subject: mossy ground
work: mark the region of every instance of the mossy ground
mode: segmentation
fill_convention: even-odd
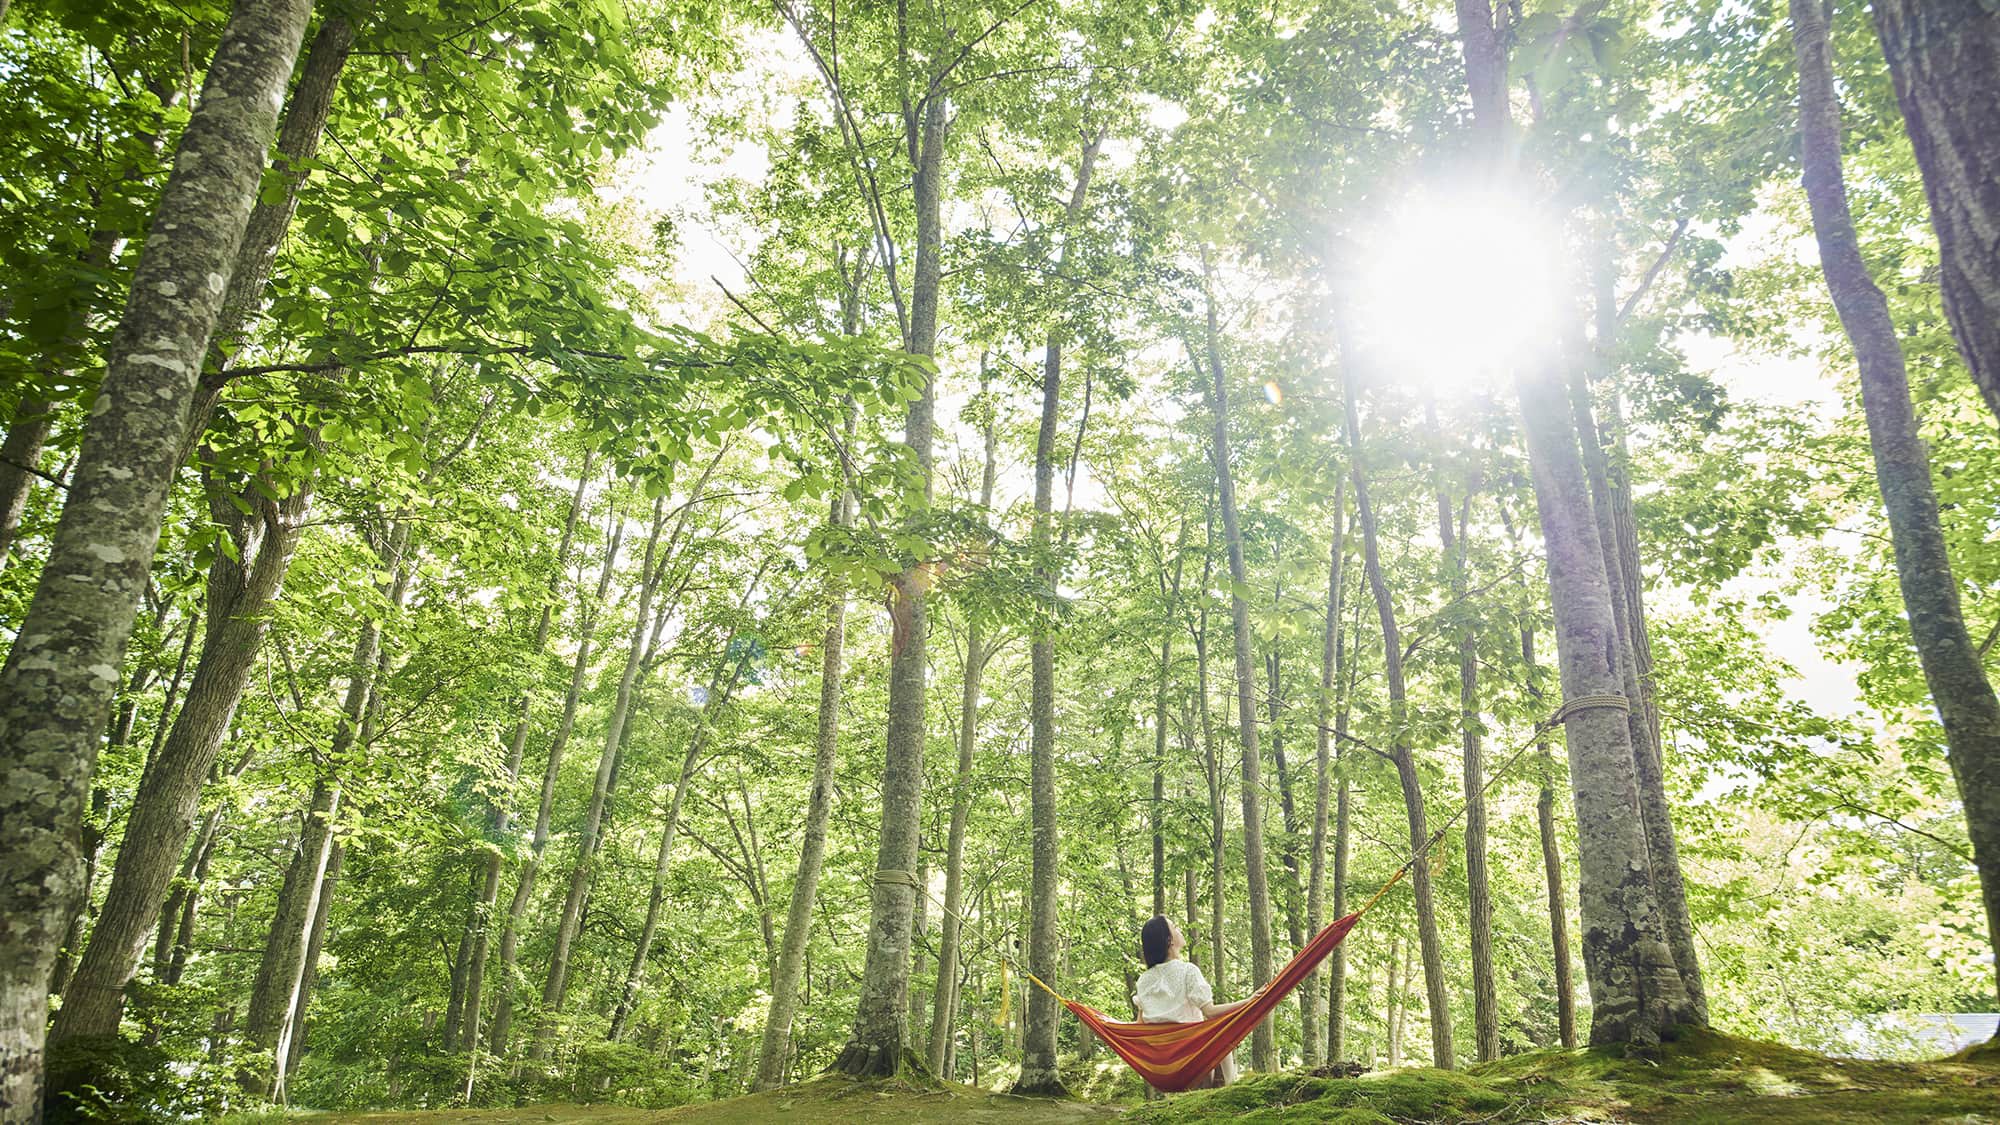
[[[1542,1051],[1458,1072],[1411,1068],[1350,1079],[1314,1078],[1299,1074],[1256,1075],[1226,1089],[1185,1094],[1141,1105],[1015,1098],[952,1083],[859,1083],[827,1076],[772,1092],[668,1110],[550,1105],[508,1110],[313,1115],[314,1125],[543,1125],[574,1122],[592,1125],[747,1125],[751,1122],[1016,1125],[1090,1123],[1122,1118],[1124,1125],[1328,1122],[1337,1125],[1412,1125],[1416,1123],[1632,1123],[1636,1125],[1908,1125],[1936,1123],[2000,1125],[2000,1048],[1986,1047],[1933,1063],[1901,1063],[1834,1059],[1777,1045],[1701,1032],[1664,1046],[1648,1058],[1609,1050]]]
[[[1413,1122],[1630,1122],[1639,1125],[1720,1125],[1724,1123],[1860,1125],[1951,1122],[2000,1124],[2000,1052],[1928,1063],[1899,1063],[1833,1059],[1781,1046],[1701,1032],[1662,1047],[1650,1058],[1607,1050],[1543,1051],[1458,1072],[1403,1070],[1353,1079],[1319,1079],[1285,1074],[1255,1077],[1223,1090],[1185,1095],[1136,1110],[1127,1117],[1128,1125],[1193,1125],[1212,1122],[1332,1122],[1341,1125],[1402,1125]]]

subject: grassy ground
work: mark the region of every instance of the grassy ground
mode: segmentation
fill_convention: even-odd
[[[1636,1125],[1822,1125],[1909,1125],[1937,1123],[2000,1125],[2000,1049],[1990,1048],[1935,1063],[1897,1063],[1834,1059],[1771,1044],[1700,1033],[1662,1049],[1651,1059],[1590,1050],[1538,1052],[1455,1073],[1413,1068],[1350,1079],[1315,1078],[1295,1073],[1252,1077],[1227,1089],[1181,1095],[1137,1107],[1013,1098],[955,1084],[864,1084],[824,1077],[778,1091],[670,1110],[549,1105],[512,1110],[314,1115],[314,1125],[537,1125],[575,1122],[590,1125],[747,1125],[751,1123],[942,1125],[953,1121],[982,1125],[1081,1124],[1122,1118],[1122,1125],[1329,1122],[1339,1125],[1411,1125],[1415,1123],[1632,1123]]]

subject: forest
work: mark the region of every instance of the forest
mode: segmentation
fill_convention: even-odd
[[[1967,0],[0,0],[0,1122],[357,1121],[800,1121],[1992,1121],[2000,1101],[2000,5]],[[1225,1089],[1161,1095],[1126,1043],[1154,916],[1170,920],[1219,1002],[1260,998],[1220,1051],[1244,1076]]]

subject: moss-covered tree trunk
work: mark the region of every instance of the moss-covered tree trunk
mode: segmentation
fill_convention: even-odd
[[[1889,521],[1897,574],[1915,648],[1947,742],[1949,762],[1963,806],[1992,942],[2000,938],[2000,704],[1967,630],[1939,514],[1928,461],[1911,401],[1904,359],[1885,298],[1867,271],[1849,209],[1841,162],[1841,126],[1825,12],[1816,0],[1791,0],[1792,35],[1799,68],[1803,174],[1822,266],[1835,307],[1855,354],[1877,479]]]
[[[39,1114],[48,984],[60,941],[83,894],[80,824],[101,731],[160,530],[164,505],[200,368],[238,252],[310,10],[310,0],[244,0],[231,14],[161,198],[123,316],[106,352],[106,372],[93,406],[48,559],[0,675],[0,772],[11,779],[0,795],[0,1119],[23,1120]]]

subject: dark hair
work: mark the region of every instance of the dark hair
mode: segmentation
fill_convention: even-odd
[[[1168,960],[1172,936],[1171,923],[1164,915],[1153,918],[1142,926],[1140,936],[1143,958],[1148,969]]]

